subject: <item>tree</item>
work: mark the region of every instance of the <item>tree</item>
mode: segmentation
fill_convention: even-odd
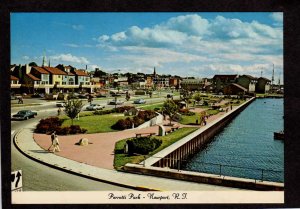
[[[163,113],[169,116],[170,124],[171,126],[172,117],[177,113],[178,109],[178,107],[173,100],[166,100],[163,105],[162,109]]]
[[[199,93],[195,93],[193,97],[193,98],[197,101],[198,105],[201,100],[201,94]]]
[[[30,66],[37,67],[38,65],[34,62],[30,62],[28,65]]]
[[[182,100],[185,102],[186,102],[186,106],[188,109],[188,104],[190,99],[192,98],[191,93],[187,90],[183,90],[182,94],[180,95]]]
[[[76,100],[74,99],[70,99],[68,100],[67,101],[65,106],[65,110],[64,110],[66,114],[72,121],[72,125],[73,125],[73,121],[76,116],[80,113],[83,106],[82,101],[77,99]]]

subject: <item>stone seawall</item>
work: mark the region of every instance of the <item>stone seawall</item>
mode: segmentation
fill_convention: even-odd
[[[230,177],[226,177],[226,182],[224,179],[221,181],[219,176],[210,181],[207,176],[202,178],[198,177],[196,178],[180,173],[180,176],[176,173],[171,173],[177,170],[179,170],[182,164],[182,161],[186,161],[190,156],[196,153],[210,142],[214,136],[224,128],[227,124],[250,104],[256,99],[252,98],[247,101],[233,110],[228,112],[218,119],[205,126],[200,128],[196,131],[176,142],[168,147],[145,160],[138,165],[126,164],[124,168],[125,170],[133,172],[140,172],[146,174],[153,175],[157,175],[165,177],[169,177],[179,179],[195,181],[204,183],[208,183],[224,185],[226,184],[228,186],[232,184],[238,187],[243,187],[247,188],[251,185],[252,189],[272,189],[279,190],[283,189],[283,184],[274,182],[271,182],[271,185],[276,185],[276,187],[271,186],[260,186],[265,184],[270,185],[270,182],[260,182],[259,187],[251,181],[258,181],[246,179]],[[234,181],[228,179],[230,178],[234,178]],[[163,169],[168,168],[167,172]],[[208,174],[211,175],[216,176],[218,175]]]

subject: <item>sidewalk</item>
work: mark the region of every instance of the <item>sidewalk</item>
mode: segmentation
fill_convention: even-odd
[[[33,132],[32,128],[37,124],[32,123],[25,127],[19,132],[16,135],[14,139],[15,144],[18,149],[27,156],[35,160],[48,166],[81,176],[108,183],[133,189],[142,190],[174,191],[236,191],[240,189],[212,185],[189,182],[149,176],[121,172],[110,169],[107,169],[89,165],[83,160],[79,162],[62,157],[44,150],[38,145],[37,145],[33,139]],[[73,154],[76,153],[76,149],[72,148]],[[65,151],[65,147],[61,147],[63,151],[61,153]],[[107,147],[102,150],[106,149],[110,152]],[[101,159],[102,161],[106,161],[106,159]],[[78,155],[79,159],[82,156]],[[51,141],[49,139],[45,141]]]

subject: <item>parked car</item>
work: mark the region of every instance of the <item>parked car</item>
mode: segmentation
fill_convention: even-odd
[[[67,102],[65,102],[59,101],[61,102],[57,102],[56,105],[58,107],[65,107],[66,103]]]
[[[37,112],[33,112],[30,110],[23,110],[19,111],[16,115],[15,113],[12,117],[12,119],[19,120],[26,120],[30,118],[34,118],[37,114]]]
[[[88,97],[88,95],[86,94],[80,94],[79,93],[78,98],[87,99]]]
[[[145,104],[147,102],[143,99],[137,99],[136,101],[135,99],[133,103],[136,104]]]
[[[92,104],[88,106],[87,105],[86,110],[92,111],[95,110],[101,110],[105,107],[99,104]]]
[[[98,98],[105,97],[107,97],[107,96],[103,94],[99,94],[95,96]]]
[[[110,105],[120,105],[124,103],[123,101],[119,100],[112,100],[107,103]]]

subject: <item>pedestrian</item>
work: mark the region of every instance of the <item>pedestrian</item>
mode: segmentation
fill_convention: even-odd
[[[59,146],[59,142],[58,137],[59,136],[55,135],[53,143],[54,147],[53,149],[53,153],[55,153],[57,150],[57,152],[61,151]]]
[[[48,147],[48,151],[50,151],[50,148],[53,147],[54,147],[54,141],[56,134],[56,133],[54,130],[51,135],[51,144],[49,148]]]
[[[61,113],[61,109],[60,106],[57,112],[57,114],[59,117]]]
[[[230,107],[232,111],[232,104]]]
[[[18,99],[18,104],[23,104],[23,99],[21,95]]]
[[[205,119],[203,121],[204,125],[205,127],[207,123]]]

